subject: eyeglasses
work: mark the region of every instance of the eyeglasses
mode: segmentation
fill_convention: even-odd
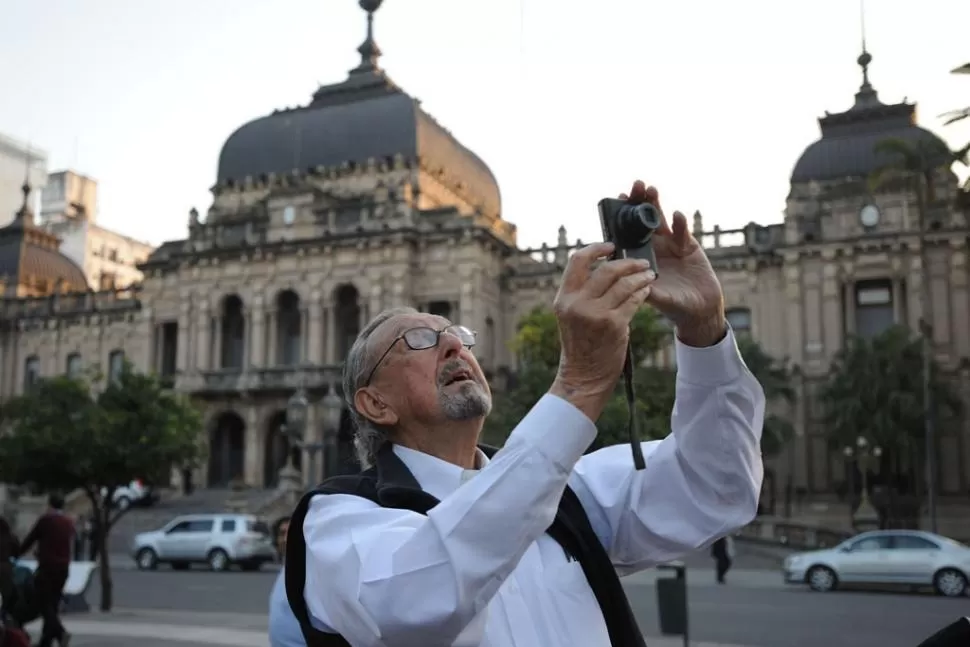
[[[458,325],[451,325],[439,330],[428,327],[419,327],[408,329],[394,339],[377,361],[363,384],[364,387],[368,386],[377,370],[396,344],[403,340],[409,349],[413,351],[427,350],[436,347],[439,343],[442,334],[451,334],[458,338],[464,347],[470,349],[475,345],[477,336],[476,332],[464,326]]]

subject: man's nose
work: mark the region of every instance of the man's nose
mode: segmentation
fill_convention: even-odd
[[[443,331],[440,336],[439,345],[446,358],[450,358],[458,355],[463,347],[461,340],[456,334],[448,331]]]

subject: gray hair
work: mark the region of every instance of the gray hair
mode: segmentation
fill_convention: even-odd
[[[363,469],[369,468],[374,462],[377,452],[389,439],[390,429],[375,424],[362,415],[356,407],[354,397],[357,390],[361,388],[368,372],[372,370],[369,343],[373,334],[383,324],[396,316],[419,314],[419,310],[409,307],[398,307],[385,310],[372,319],[359,333],[346,357],[343,376],[343,392],[355,429],[354,443],[358,461]]]

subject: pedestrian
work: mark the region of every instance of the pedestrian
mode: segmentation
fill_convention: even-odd
[[[306,643],[299,624],[288,603],[285,592],[285,568],[281,568],[270,595],[269,606],[269,637],[271,647],[306,647]],[[281,560],[285,558],[285,549],[289,524],[289,520],[285,520],[279,524],[277,537]]]
[[[71,637],[62,625],[59,617],[61,600],[64,586],[67,580],[71,559],[71,550],[75,532],[75,525],[68,516],[64,514],[64,498],[57,494],[50,494],[48,511],[39,518],[20,546],[20,554],[25,554],[37,543],[37,568],[34,575],[34,594],[43,622],[41,637],[38,647],[51,647],[56,639],[62,647],[67,647]]]
[[[0,515],[0,600],[0,620],[2,620],[13,606],[15,601],[16,592],[13,561],[20,552],[19,543],[8,522],[4,517]]]
[[[551,388],[525,416],[498,452],[476,444],[492,404],[490,388],[473,353],[476,333],[441,317],[402,307],[380,313],[361,330],[344,363],[344,396],[355,422],[360,474],[333,477],[303,498],[292,515],[285,562],[285,589],[308,645],[554,645],[558,647],[637,647],[645,645],[619,577],[681,556],[755,517],[763,473],[759,443],[765,404],[763,390],[744,364],[724,315],[722,290],[709,261],[679,212],[670,227],[663,223],[652,239],[661,274],[637,258],[608,260],[615,246],[598,242],[577,251],[568,259],[554,304],[561,344],[560,366]],[[628,445],[609,446],[584,456],[598,434],[595,423],[612,396],[627,356],[630,321],[646,301],[676,325],[677,382],[672,431],[664,440],[641,443],[647,468],[636,471]],[[629,201],[659,205],[655,191],[638,182]]]
[[[732,565],[734,557],[734,549],[733,538],[729,536],[723,536],[716,540],[712,545],[711,550],[712,556],[715,561],[715,569],[716,579],[719,584],[724,584],[726,575],[730,569]]]

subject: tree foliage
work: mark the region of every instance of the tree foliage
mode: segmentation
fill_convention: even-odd
[[[832,447],[854,446],[857,438],[863,435],[872,444],[897,453],[921,454],[925,417],[929,414],[923,396],[923,346],[921,340],[904,327],[896,326],[869,340],[860,338],[852,338],[833,360],[828,381],[822,386],[819,396],[824,408],[824,419]],[[949,382],[942,379],[934,361],[931,365],[931,388],[937,413],[946,415],[959,414],[961,403]]]
[[[493,412],[485,423],[484,440],[491,444],[501,445],[515,426],[546,392],[553,382],[559,362],[560,343],[556,317],[550,309],[539,307],[521,319],[510,347],[520,360],[520,370],[510,380],[509,389],[496,395]],[[674,395],[674,373],[668,370],[641,366],[643,360],[663,347],[670,337],[670,332],[653,310],[645,308],[637,313],[631,325],[631,340],[635,363],[636,407],[641,434],[646,438],[661,438],[668,434]],[[591,449],[628,441],[629,410],[621,378],[613,399],[608,403],[597,424],[600,433]]]
[[[176,466],[191,466],[200,458],[203,450],[202,421],[199,411],[186,399],[167,390],[156,376],[137,373],[127,364],[116,379],[109,381],[99,392],[91,387],[99,384],[99,378],[77,379],[61,376],[41,380],[27,392],[8,401],[0,412],[0,422],[4,431],[0,436],[0,470],[6,482],[30,486],[36,490],[69,492],[81,488],[91,502],[93,525],[99,530],[94,538],[101,560],[102,610],[111,608],[110,568],[108,563],[107,538],[112,527],[124,512],[109,505],[116,489],[134,480],[154,477]]]

